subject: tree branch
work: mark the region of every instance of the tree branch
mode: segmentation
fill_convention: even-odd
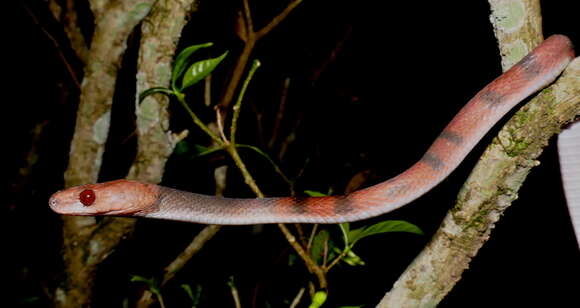
[[[251,54],[256,44],[262,37],[266,35],[289,15],[289,13],[303,0],[295,0],[288,4],[288,5],[280,14],[273,18],[271,22],[266,26],[258,31],[254,31],[248,0],[243,0],[244,8],[244,14],[238,18],[238,21],[242,21],[242,25],[238,24],[238,34],[244,33],[240,38],[244,41],[244,47],[234,67],[231,78],[227,86],[223,97],[219,105],[224,114],[225,115],[237,89],[242,76],[249,60]],[[221,117],[225,120],[225,116]]]
[[[580,57],[572,62],[563,75],[554,85],[543,91],[513,117],[505,126],[487,149],[460,192],[455,208],[448,212],[441,226],[427,246],[398,279],[390,292],[386,294],[378,307],[432,307],[439,303],[461,277],[462,272],[468,267],[469,263],[489,237],[492,229],[503,213],[517,197],[517,193],[531,169],[538,164],[537,159],[551,137],[559,132],[561,127],[580,115],[580,89],[577,84],[580,77]]]
[[[429,243],[399,278],[392,290],[385,295],[378,307],[429,307],[437,305],[453,287],[479,249],[489,237],[491,231],[500,216],[516,197],[520,187],[533,166],[537,165],[536,160],[551,136],[559,132],[561,126],[570,121],[580,112],[580,90],[577,86],[580,62],[576,59],[556,83],[544,91],[518,112],[504,127],[485,152],[461,190],[455,208],[448,213],[439,229]],[[492,12],[490,17],[502,56],[502,67],[505,71],[542,41],[540,8],[538,0],[527,0],[507,1],[489,0]]]
[[[494,33],[497,39],[500,50],[502,67],[503,71],[505,71],[515,64],[536,46],[543,41],[542,26],[542,20],[539,0],[519,0],[515,1],[495,0],[488,0],[491,10],[490,21],[494,29]]]
[[[303,1],[301,0],[295,0],[288,4],[288,5],[281,13],[273,18],[270,22],[270,23],[265,26],[261,29],[255,33],[257,41],[258,40],[262,38],[262,37],[266,35],[287,17],[292,11],[294,9]]]
[[[113,3],[102,10],[103,14],[96,15],[96,23],[85,69],[75,129],[72,142],[68,168],[65,173],[65,186],[69,187],[92,182],[96,182],[109,129],[111,108],[117,73],[126,47],[125,41],[134,28],[148,12],[154,0],[144,1],[132,0]],[[111,246],[115,246],[119,240],[99,236],[93,237],[93,232],[98,230],[95,219],[91,217],[78,217],[64,216],[63,220],[64,258],[67,278],[62,288],[56,289],[59,296],[55,296],[55,307],[89,307],[91,298],[94,272],[97,265],[107,256]]]

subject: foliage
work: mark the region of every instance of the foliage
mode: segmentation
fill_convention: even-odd
[[[195,287],[195,291],[193,290],[189,284],[182,284],[180,287],[184,290],[190,299],[192,303],[191,302],[191,307],[194,308],[198,307],[200,301],[202,289],[202,286],[198,284]]]
[[[154,294],[157,298],[161,307],[161,308],[165,308],[165,307],[162,295],[160,289],[159,285],[160,285],[158,280],[154,278],[147,279],[147,278],[137,275],[132,275],[130,281],[133,282],[142,282],[146,284],[147,286],[149,291]]]
[[[207,48],[213,46],[213,43],[209,42],[208,43],[193,45],[186,48],[180,52],[176,58],[171,78],[171,89],[163,87],[154,87],[146,90],[140,94],[139,99],[140,102],[148,96],[156,93],[160,93],[168,95],[174,95],[178,97],[183,97],[183,91],[207,77],[227,55],[229,51],[226,51],[218,57],[209,59],[201,60],[193,63],[193,56],[196,51],[203,48]]]
[[[223,127],[220,127],[221,137],[216,136],[193,112],[185,101],[184,90],[192,86],[209,75],[226,56],[227,51],[218,57],[195,62],[191,61],[193,54],[199,49],[211,47],[212,43],[189,46],[179,53],[174,63],[174,68],[171,81],[171,88],[157,87],[146,90],[140,96],[140,102],[147,96],[156,93],[175,96],[190,115],[196,125],[216,141],[216,146],[210,148],[200,144],[190,145],[182,141],[176,146],[176,153],[194,158],[206,156],[224,150],[230,154],[242,172],[247,183],[253,182],[243,163],[237,153],[237,149],[248,149],[266,159],[276,172],[288,183],[293,193],[293,182],[288,179],[270,156],[256,146],[235,143],[235,135],[236,125],[242,99],[249,81],[260,62],[255,61],[243,86],[234,108],[234,114],[231,126],[230,140],[227,140],[223,131]],[[316,225],[312,231],[311,241],[306,246],[308,251],[306,256],[300,255],[307,263],[312,261],[312,266],[318,266],[325,274],[340,261],[351,266],[362,266],[366,264],[353,250],[354,245],[362,239],[374,235],[395,232],[404,232],[418,234],[424,234],[418,227],[408,222],[395,220],[385,221],[351,230],[349,223],[339,224],[345,247],[339,248],[332,239],[331,233],[326,229],[317,230]],[[151,292],[155,294],[163,307],[163,302],[159,287],[154,279],[147,279],[135,275],[131,281],[141,281],[147,284]],[[328,295],[325,291],[317,291],[312,297],[309,308],[320,308],[326,300]],[[189,285],[181,285],[192,301],[192,308],[197,306],[202,287],[198,286],[195,294]],[[239,304],[238,292],[232,277],[228,283],[237,308]],[[323,197],[331,194],[333,189],[329,189],[327,194],[311,190],[304,190],[305,194],[311,197]],[[255,185],[254,190],[259,197],[261,193]],[[289,264],[293,264],[295,259],[289,258]]]

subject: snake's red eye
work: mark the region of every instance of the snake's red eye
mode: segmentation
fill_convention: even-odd
[[[84,189],[79,195],[79,199],[82,204],[86,206],[89,206],[93,204],[96,198],[94,191],[90,189]]]

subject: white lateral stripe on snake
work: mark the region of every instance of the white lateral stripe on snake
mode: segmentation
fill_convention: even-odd
[[[570,217],[572,221],[578,243],[578,247],[580,247],[580,121],[578,121],[571,126],[563,131],[558,138],[558,149],[560,164],[560,169],[562,176],[562,180]]]
[[[546,40],[510,69],[486,86],[469,101],[450,122],[419,161],[399,175],[386,181],[344,196],[312,197],[293,198],[285,197],[254,199],[226,198],[197,194],[156,185],[124,180],[78,186],[56,192],[49,200],[50,207],[57,213],[69,215],[103,215],[136,216],[210,224],[229,224],[233,225],[271,223],[336,223],[360,220],[389,212],[413,201],[434,187],[450,174],[494,124],[519,102],[555,80],[574,57],[572,44],[566,36],[554,35]]]

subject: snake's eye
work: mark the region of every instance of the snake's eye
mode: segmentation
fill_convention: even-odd
[[[93,204],[96,198],[95,193],[93,190],[89,189],[84,189],[79,195],[79,199],[82,204],[86,206],[89,206]]]

